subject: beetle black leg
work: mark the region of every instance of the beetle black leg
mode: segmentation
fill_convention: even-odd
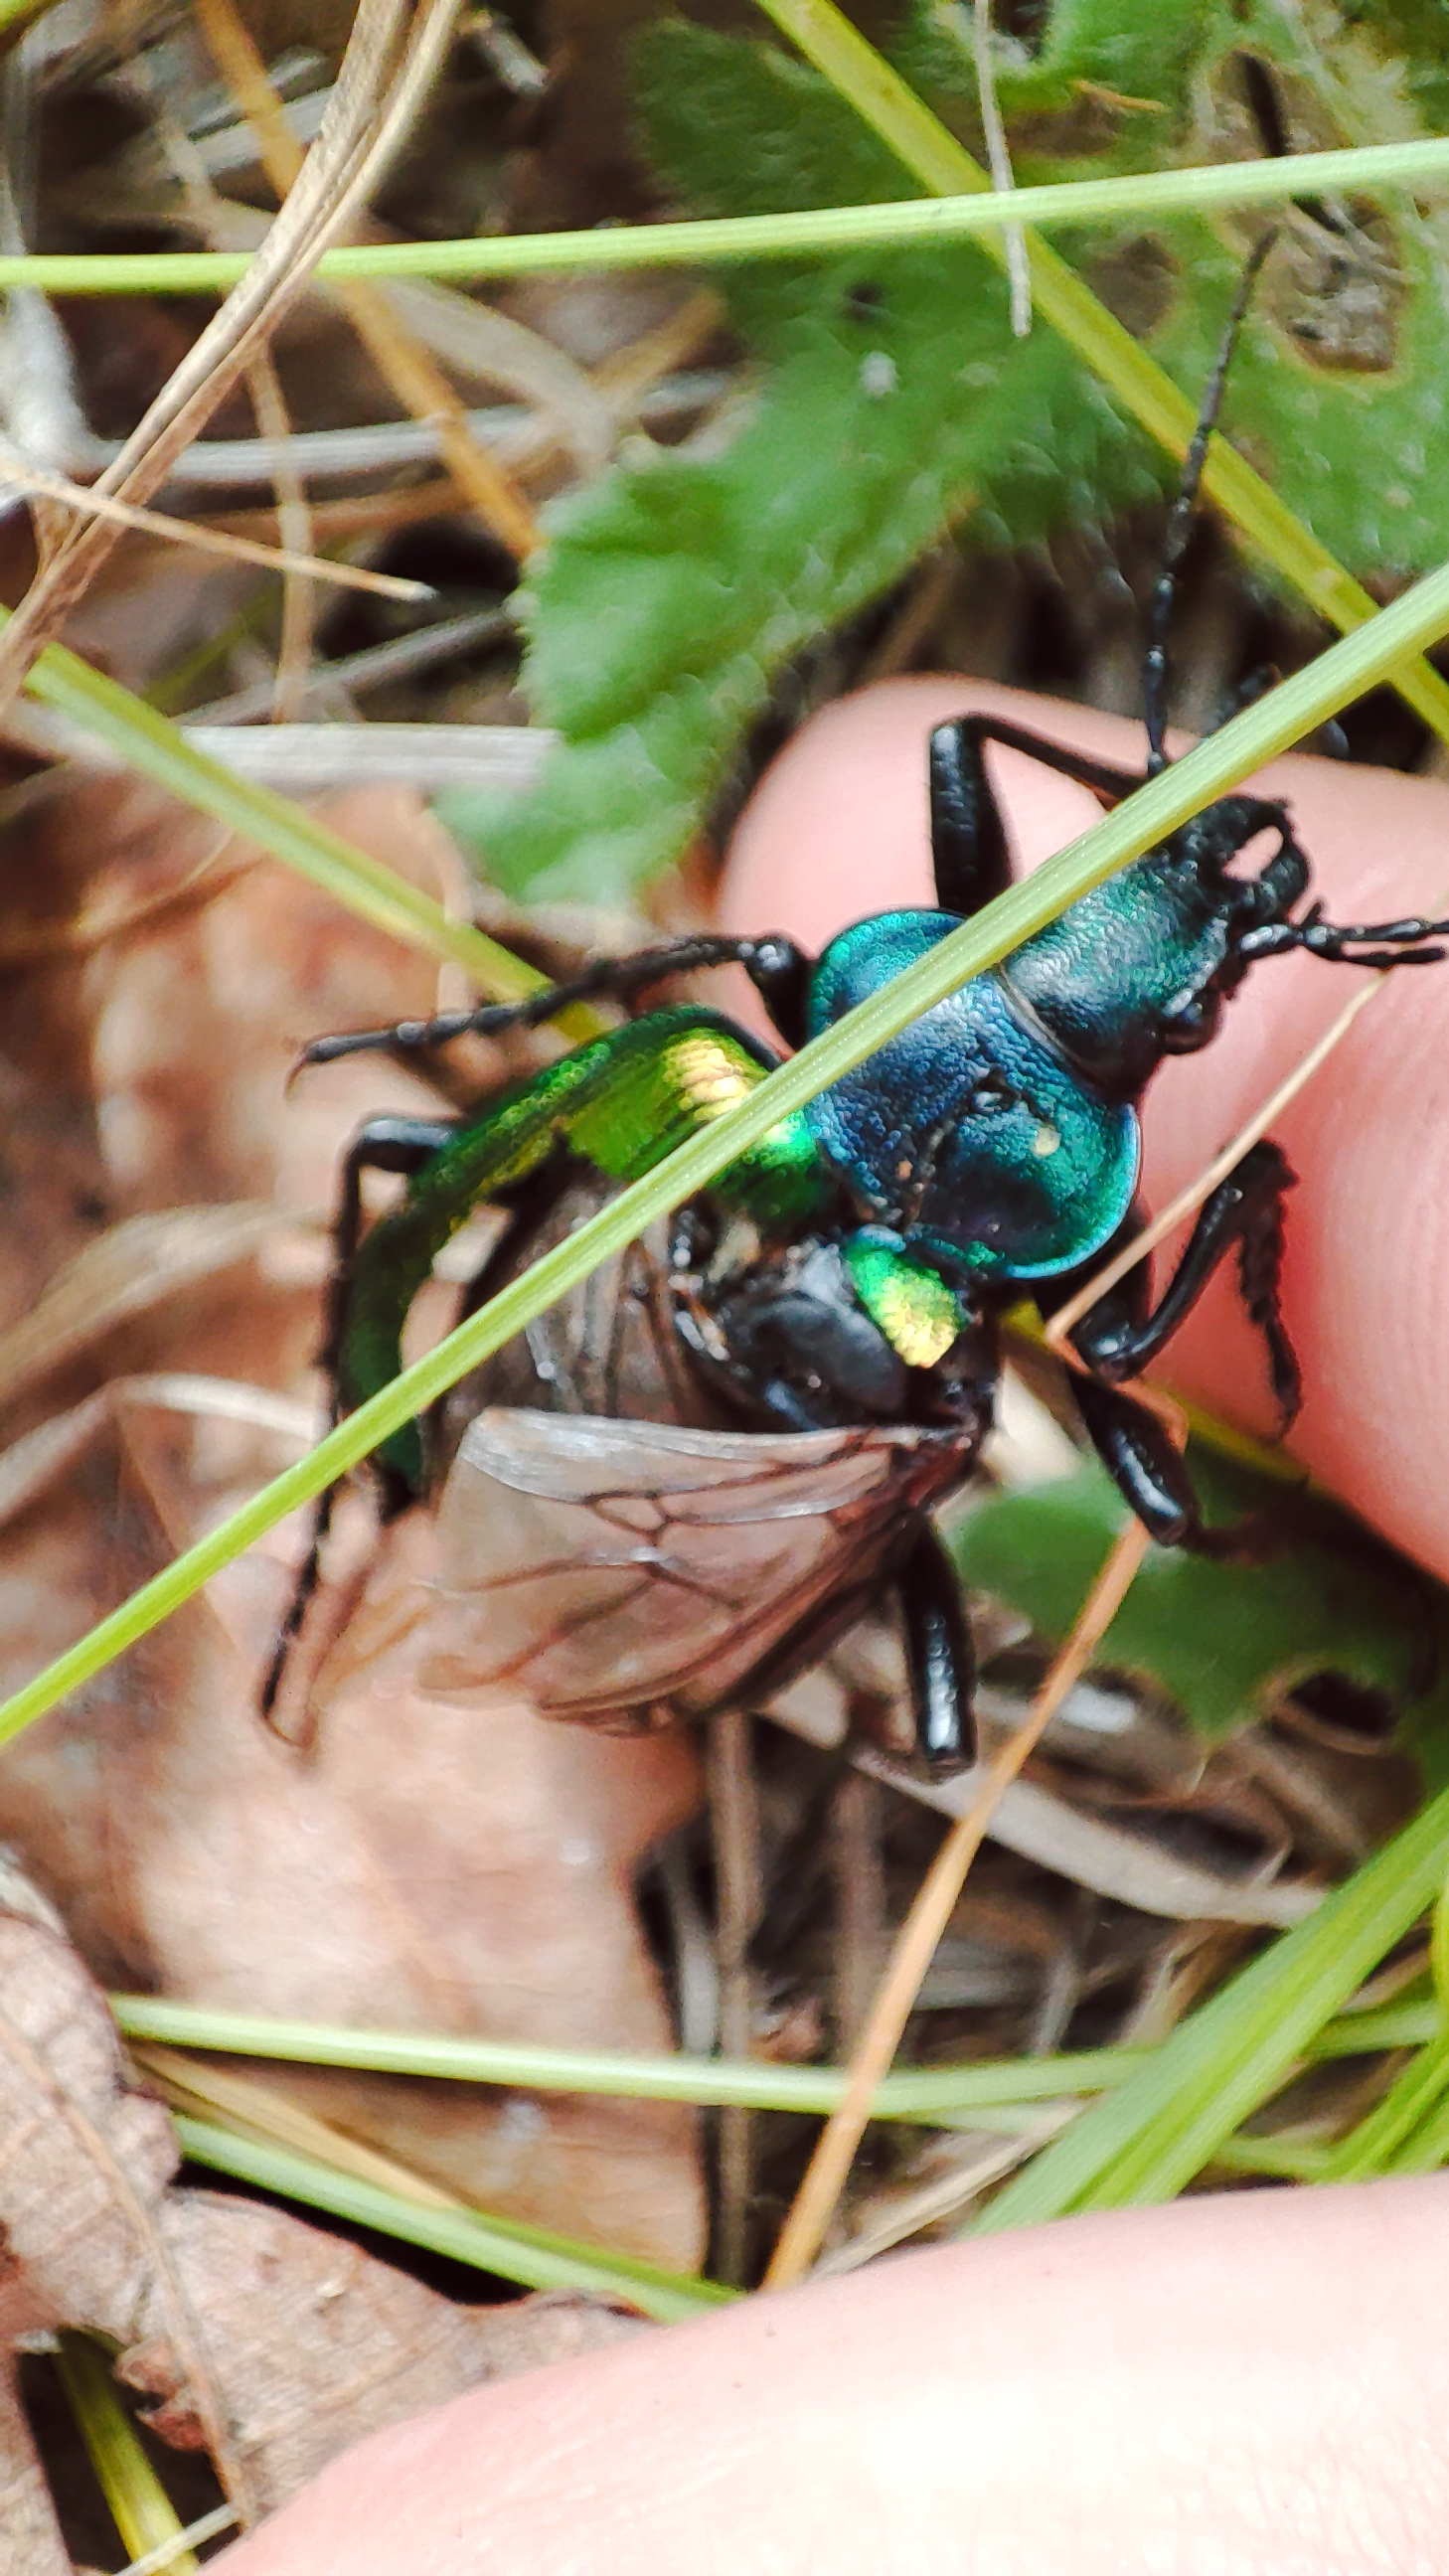
[[[507,1030],[542,1026],[570,1004],[605,998],[625,1004],[667,976],[732,964],[742,965],[761,995],[787,1044],[803,1043],[809,979],[813,960],[782,933],[757,938],[702,936],[683,938],[626,957],[598,959],[571,979],[513,1003],[483,1004],[474,1009],[389,1027],[331,1035],[309,1044],[298,1059],[299,1067],[326,1063],[361,1051],[408,1052],[431,1048],[468,1034],[497,1035]]]
[[[1003,828],[980,754],[987,743],[1018,752],[1093,792],[1106,805],[1114,805],[1144,783],[1142,773],[1123,769],[1069,749],[1014,723],[988,716],[966,715],[934,729],[931,739],[933,858],[944,863],[946,879],[938,871],[937,886],[945,909],[972,911],[1006,886],[1004,838],[997,855],[989,838],[984,853],[979,840],[984,800],[989,799],[998,835]],[[965,900],[946,902],[946,884],[960,882]],[[937,811],[941,825],[941,850],[936,847]]]
[[[983,757],[984,730],[981,720],[967,717],[943,724],[933,730],[929,745],[929,782],[932,864],[937,901],[942,911],[969,918],[1010,884],[1009,850],[1003,822]]]
[[[1236,1245],[1244,1303],[1267,1343],[1273,1389],[1286,1427],[1298,1410],[1299,1378],[1296,1359],[1282,1323],[1278,1302],[1283,1199],[1295,1177],[1278,1147],[1261,1139],[1205,1201],[1169,1287],[1155,1309],[1151,1308],[1148,1264],[1142,1261],[1090,1308],[1070,1337],[1091,1374],[1073,1376],[1073,1389],[1087,1434],[1125,1499],[1157,1542],[1250,1561],[1264,1552],[1252,1523],[1238,1530],[1204,1530],[1187,1469],[1159,1418],[1124,1392],[1119,1381],[1139,1373],[1177,1330],[1227,1253]],[[1068,1278],[1042,1284],[1035,1297],[1044,1316],[1067,1301],[1080,1281]],[[1135,1211],[1117,1239],[1118,1246],[1141,1228]]]
[[[1205,1200],[1170,1283],[1155,1308],[1150,1308],[1147,1264],[1141,1262],[1091,1307],[1071,1333],[1072,1342],[1092,1373],[1111,1386],[1140,1373],[1176,1333],[1228,1252],[1236,1245],[1243,1301],[1267,1348],[1273,1390],[1287,1428],[1299,1409],[1300,1385],[1297,1362],[1281,1320],[1278,1292],[1283,1240],[1283,1199],[1296,1180],[1280,1149],[1265,1138],[1252,1146]],[[1072,1281],[1053,1281],[1037,1300],[1045,1314],[1073,1293]]]
[[[1099,1457],[1130,1507],[1158,1546],[1193,1546],[1202,1529],[1196,1496],[1183,1459],[1159,1417],[1118,1389],[1088,1376],[1073,1376],[1073,1391],[1081,1417]]]
[[[975,1735],[972,1712],[975,1671],[974,1648],[957,1575],[935,1531],[923,1528],[897,1576],[919,1756],[935,1777],[946,1777],[968,1766],[975,1756]]]
[[[324,1341],[318,1357],[327,1379],[329,1427],[337,1422],[340,1410],[338,1376],[351,1269],[361,1234],[363,1173],[371,1170],[412,1176],[451,1140],[457,1122],[400,1116],[379,1116],[360,1129],[344,1160],[338,1204],[333,1223],[333,1264],[328,1287]],[[260,1705],[264,1719],[271,1716],[291,1652],[319,1583],[323,1550],[330,1528],[338,1485],[325,1487],[315,1503],[310,1539],[262,1686]],[[388,1491],[384,1469],[385,1508],[395,1512],[408,1496]]]

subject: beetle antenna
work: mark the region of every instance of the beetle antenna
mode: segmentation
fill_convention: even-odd
[[[1168,517],[1160,568],[1149,606],[1143,680],[1144,711],[1148,738],[1147,776],[1156,776],[1168,763],[1165,745],[1168,670],[1167,639],[1180,567],[1190,536],[1207,450],[1218,419],[1227,375],[1259,272],[1276,238],[1276,227],[1263,235],[1251,252],[1238,285],[1184,464],[1180,486]]]

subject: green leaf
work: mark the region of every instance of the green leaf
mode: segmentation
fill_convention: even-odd
[[[721,780],[739,737],[766,703],[774,675],[808,645],[886,591],[949,524],[969,511],[974,535],[1005,546],[1039,538],[1062,518],[1145,497],[1160,487],[1158,463],[1052,332],[1012,344],[1003,281],[974,245],[833,263],[804,275],[781,269],[737,273],[732,299],[755,349],[770,364],[745,422],[720,455],[645,454],[545,516],[549,541],[522,602],[531,640],[526,680],[537,715],[565,736],[535,790],[509,804],[459,792],[438,801],[449,829],[485,854],[490,875],[513,891],[611,901],[674,859]],[[663,158],[698,149],[695,203],[736,212],[902,194],[900,167],[816,74],[761,46],[676,24],[658,30],[649,51]]]
[[[1259,1565],[1229,1565],[1174,1549],[1152,1548],[1097,1657],[1098,1666],[1119,1671],[1166,1694],[1205,1738],[1216,1741],[1265,1714],[1298,1684],[1328,1672],[1384,1697],[1426,1734],[1431,1715],[1443,1728],[1444,1696],[1435,1665],[1443,1613],[1440,1590],[1336,1509],[1228,1462],[1194,1443],[1188,1454],[1206,1519],[1218,1525],[1261,1513],[1281,1527],[1283,1550]],[[1067,1635],[1123,1512],[1122,1499],[1096,1462],[1057,1483],[987,1498],[952,1531],[950,1545],[965,1582],[1007,1603],[1054,1643]]]
[[[948,526],[968,521],[974,542],[1018,547],[1067,522],[1089,522],[1159,489],[1165,470],[1047,326],[1011,341],[1001,278],[974,245],[841,263],[811,272],[740,270],[730,285],[734,312],[764,370],[748,416],[721,453],[637,455],[546,516],[549,545],[530,571],[526,684],[537,715],[564,736],[539,785],[511,802],[458,790],[439,801],[443,819],[510,892],[616,901],[673,860],[694,832],[781,668],[889,588]],[[1449,487],[1433,471],[1449,364],[1446,220],[1435,212],[1387,216],[1354,202],[1355,233],[1302,209],[1284,227],[1234,366],[1228,417],[1248,430],[1252,457],[1323,542],[1353,567],[1417,569],[1449,552]],[[1256,62],[1298,149],[1421,134],[1436,108],[1433,27],[1405,0],[1388,31],[1329,19],[1310,30],[1268,0],[1204,9],[1194,0],[1058,0],[1035,58],[1003,45],[999,88],[1023,178],[1050,179],[1192,162],[1258,149],[1242,64]],[[894,155],[816,72],[772,46],[669,20],[641,44],[641,111],[653,160],[682,202],[709,215],[896,199],[911,186]],[[1248,212],[1084,235],[1077,261],[1107,303],[1120,305],[1179,384],[1204,385],[1245,252],[1265,218]],[[977,144],[978,109],[962,12],[919,0],[895,57],[946,122]]]

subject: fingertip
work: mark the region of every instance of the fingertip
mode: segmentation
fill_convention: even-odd
[[[766,773],[739,822],[719,896],[722,925],[735,932],[776,926],[816,950],[845,925],[892,906],[934,906],[926,747],[933,727],[965,712],[993,714],[1030,729],[1066,715],[1065,739],[1115,758],[1136,759],[1141,748],[1136,729],[1115,719],[1055,707],[1013,690],[936,675],[881,684],[835,702],[805,724]],[[1013,753],[992,751],[989,763],[1007,805],[1014,854],[1021,867],[1032,867],[1093,820],[1099,809],[1088,792]]]

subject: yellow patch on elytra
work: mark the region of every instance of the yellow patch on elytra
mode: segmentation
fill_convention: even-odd
[[[669,1050],[669,1072],[680,1096],[704,1117],[720,1115],[744,1098],[754,1086],[744,1067],[711,1034],[701,1033],[680,1038]]]
[[[922,1272],[908,1283],[897,1276],[871,1304],[871,1310],[892,1347],[909,1367],[930,1368],[947,1353],[961,1329],[961,1316],[955,1300],[940,1280]]]
[[[949,1323],[940,1317],[917,1315],[896,1324],[889,1337],[902,1359],[911,1367],[930,1368],[945,1355],[956,1338],[959,1327],[954,1317]]]
[[[1059,1131],[1047,1121],[1037,1125],[1032,1141],[1031,1151],[1036,1158],[1046,1158],[1058,1152],[1062,1140]]]

